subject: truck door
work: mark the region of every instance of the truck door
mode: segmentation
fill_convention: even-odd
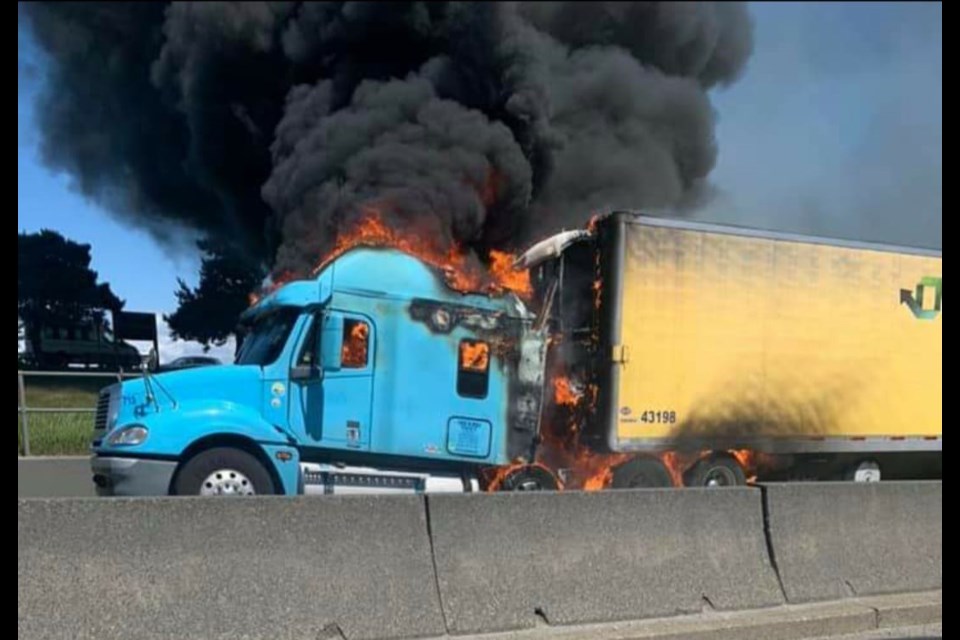
[[[315,353],[317,358],[317,375],[303,380],[291,380],[292,401],[289,409],[297,415],[291,416],[291,426],[302,435],[304,444],[311,446],[364,450],[369,448],[372,404],[375,338],[373,322],[365,316],[328,310],[314,319],[320,330],[313,333],[312,345],[308,342],[305,353]]]

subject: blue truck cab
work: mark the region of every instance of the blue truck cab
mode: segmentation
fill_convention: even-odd
[[[514,295],[463,294],[448,287],[438,271],[410,255],[391,249],[356,248],[335,259],[312,279],[287,283],[251,307],[240,320],[249,329],[234,364],[149,375],[105,388],[98,399],[91,462],[97,491],[103,495],[197,495],[452,491],[476,490],[481,469],[530,458],[537,438],[543,394],[546,336],[522,301]]]

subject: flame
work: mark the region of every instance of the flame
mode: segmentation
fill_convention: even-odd
[[[602,298],[602,280],[598,278],[593,281],[592,285],[592,289],[593,305],[595,310],[599,311],[601,306]]]
[[[489,365],[489,356],[490,348],[488,343],[483,341],[463,340],[460,344],[460,365],[462,369],[469,371],[477,371],[482,372],[486,371]]]
[[[514,267],[516,256],[512,254],[495,250],[491,250],[489,254],[490,262],[489,268],[492,278],[504,289],[513,292],[526,299],[532,297],[533,291],[528,270],[519,270]]]
[[[595,452],[579,441],[580,425],[585,413],[591,411],[597,400],[597,386],[579,384],[561,371],[552,377],[552,418],[544,425],[538,461],[549,469],[566,469],[570,471],[569,486],[587,491],[596,491],[609,487],[612,480],[614,467],[630,458],[630,454],[610,454]]]
[[[569,378],[565,376],[558,376],[553,380],[554,394],[554,401],[557,405],[562,406],[575,407],[579,401],[582,394],[576,393],[573,389]]]
[[[331,262],[353,248],[360,246],[393,248],[418,258],[425,263],[441,271],[448,286],[460,292],[477,292],[492,295],[500,295],[509,291],[526,298],[533,294],[528,272],[513,270],[514,256],[503,252],[491,251],[489,256],[491,263],[487,269],[476,260],[470,260],[470,255],[454,242],[444,249],[435,242],[436,234],[399,231],[386,224],[377,208],[368,207],[359,221],[351,227],[341,231],[332,250],[314,267],[311,274],[315,275]]]
[[[342,366],[348,368],[361,368],[366,366],[367,360],[369,326],[363,321],[347,320],[344,327],[344,339],[342,344],[341,357]]]
[[[379,209],[372,205],[365,209],[357,222],[339,233],[333,248],[311,269],[310,276],[315,276],[325,267],[351,249],[362,246],[392,248],[416,257],[428,265],[440,271],[446,284],[451,288],[462,293],[479,293],[496,296],[511,292],[528,301],[533,294],[529,271],[515,269],[515,255],[502,251],[490,250],[486,257],[490,264],[485,264],[455,242],[445,243],[437,240],[441,235],[424,230],[398,230],[385,223]],[[272,275],[269,283],[247,297],[251,306],[255,305],[265,296],[298,276],[294,272],[284,271]],[[492,173],[484,186],[484,193],[496,193],[500,184],[500,177]]]
[[[683,454],[675,451],[668,451],[659,455],[660,460],[667,469],[670,475],[673,486],[680,487],[684,486],[683,478],[684,472],[689,468],[690,463]]]
[[[610,487],[613,479],[613,469],[630,458],[631,454],[604,454],[588,453],[583,450],[578,458],[578,468],[587,475],[582,482],[581,488],[585,491],[597,491]]]
[[[770,469],[776,467],[777,463],[776,457],[770,454],[748,449],[742,449],[740,450],[732,450],[728,452],[734,457],[744,470],[747,477],[747,483],[752,484],[756,482],[759,470],[764,469]]]

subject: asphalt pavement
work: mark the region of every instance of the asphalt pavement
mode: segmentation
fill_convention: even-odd
[[[30,457],[18,457],[18,497],[92,497],[96,495],[92,479],[89,456],[68,456],[50,457],[32,456]]]

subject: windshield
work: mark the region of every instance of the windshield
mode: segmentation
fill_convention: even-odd
[[[277,359],[300,312],[299,308],[285,307],[269,313],[257,319],[245,336],[236,357],[236,364],[243,365],[257,365],[264,366],[272,363]]]

